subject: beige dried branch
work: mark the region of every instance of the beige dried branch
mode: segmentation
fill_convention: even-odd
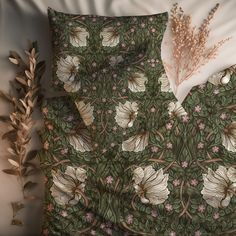
[[[210,32],[209,25],[215,14],[220,4],[218,4],[210,11],[207,18],[203,22],[199,28],[197,29],[191,25],[191,17],[185,14],[182,8],[176,3],[173,7],[171,11],[170,23],[172,36],[172,54],[174,61],[174,67],[166,66],[168,70],[171,70],[177,86],[183,82],[188,79],[197,72],[198,72],[200,68],[216,57],[219,49],[229,38],[224,39],[209,47],[207,45]]]
[[[37,150],[32,150],[28,151],[32,133],[35,123],[32,117],[32,115],[40,99],[40,80],[45,69],[45,62],[38,62],[37,43],[32,43],[28,51],[25,51],[26,57],[25,61],[15,52],[11,52],[9,59],[11,62],[19,67],[19,72],[11,83],[12,88],[15,90],[14,95],[0,91],[0,97],[11,103],[13,110],[8,116],[0,116],[0,120],[5,123],[10,127],[9,131],[3,134],[2,138],[9,141],[9,147],[8,149],[9,155],[8,161],[12,168],[2,170],[7,174],[18,176],[21,186],[24,200],[34,199],[34,196],[30,195],[28,191],[32,190],[37,184],[29,180],[29,176],[35,174],[38,170],[37,166],[32,162],[37,154]],[[12,225],[22,225],[22,221],[15,218],[17,212],[23,208],[25,204],[18,202],[12,203],[13,215]]]

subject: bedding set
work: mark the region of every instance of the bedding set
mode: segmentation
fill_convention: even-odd
[[[49,17],[52,34],[53,56],[53,77],[51,85],[55,91],[65,91],[64,96],[44,99],[41,110],[44,116],[45,128],[40,132],[44,148],[40,153],[41,167],[45,174],[46,192],[44,207],[44,221],[41,235],[169,235],[194,236],[207,235],[234,235],[236,227],[236,174],[235,163],[236,141],[236,75],[233,67],[214,75],[204,84],[193,87],[181,105],[171,90],[161,59],[161,43],[168,19],[168,13],[144,16],[107,17],[90,15],[75,15],[63,13],[48,9]]]

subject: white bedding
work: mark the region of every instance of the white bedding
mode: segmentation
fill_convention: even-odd
[[[204,82],[212,74],[236,63],[236,2],[235,0],[213,0],[209,1],[201,0],[176,1],[166,0],[75,0],[0,0],[0,71],[1,73],[0,88],[4,90],[9,90],[8,81],[14,77],[14,67],[7,60],[9,50],[23,51],[26,47],[28,39],[38,41],[41,55],[41,59],[47,60],[47,71],[44,80],[44,88],[47,89],[47,84],[50,77],[50,63],[51,47],[48,22],[46,14],[48,6],[60,11],[71,13],[110,15],[118,16],[123,15],[135,15],[154,14],[160,12],[169,11],[174,2],[178,2],[183,8],[185,12],[192,15],[194,25],[199,25],[206,16],[211,8],[219,1],[220,6],[210,26],[211,30],[209,44],[217,42],[228,37],[232,37],[220,50],[216,59],[211,61],[201,69],[201,71],[179,87],[176,96],[181,102],[188,93],[192,86]],[[26,208],[25,214],[21,216],[24,220],[25,226],[21,228],[9,225],[12,215],[10,202],[20,200],[21,196],[20,189],[17,182],[14,177],[8,176],[0,171],[0,236],[26,236],[30,235],[34,236],[39,235],[40,230],[41,212],[41,206],[39,202],[33,203]],[[169,36],[168,29],[165,34],[162,46],[162,58],[167,62],[171,60],[168,44]],[[6,152],[6,144],[1,141],[0,146],[1,155],[0,162],[0,169],[5,169],[8,165],[4,155]],[[7,113],[8,109],[7,105],[0,101],[0,110],[1,114]],[[43,197],[43,184],[41,183],[38,191]],[[1,127],[0,136],[7,127]],[[173,78],[169,77],[171,84],[174,88]],[[37,139],[34,139],[35,145],[39,146]]]

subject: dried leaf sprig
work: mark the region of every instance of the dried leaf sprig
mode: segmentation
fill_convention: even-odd
[[[9,147],[7,150],[9,154],[8,161],[12,168],[2,170],[7,174],[13,175],[17,176],[21,184],[24,200],[36,198],[28,193],[38,184],[29,180],[29,176],[33,175],[39,170],[33,162],[37,154],[37,150],[29,150],[30,141],[35,122],[32,117],[34,111],[41,99],[40,90],[40,80],[45,69],[45,65],[44,61],[38,62],[37,44],[35,42],[30,45],[30,50],[25,51],[26,57],[25,61],[15,52],[10,52],[9,60],[14,64],[18,66],[19,70],[15,78],[11,83],[11,86],[14,92],[8,94],[0,90],[0,97],[9,102],[12,106],[12,112],[7,116],[0,116],[0,120],[4,122],[9,126],[10,130],[3,134],[2,138],[9,141]],[[24,208],[24,203],[16,202],[12,203],[13,215],[12,225],[22,225],[22,221],[15,218],[18,211]]]
[[[170,24],[172,36],[172,56],[174,60],[174,65],[171,70],[175,79],[176,86],[180,85],[183,81],[187,80],[194,74],[199,71],[200,68],[216,57],[219,49],[229,38],[224,39],[218,42],[212,46],[207,46],[209,36],[210,32],[209,26],[212,19],[220,4],[218,4],[210,11],[207,18],[203,22],[199,28],[193,27],[191,24],[191,17],[185,14],[182,8],[178,6],[179,5],[175,3],[171,11]],[[169,68],[166,69],[170,69],[170,65]]]

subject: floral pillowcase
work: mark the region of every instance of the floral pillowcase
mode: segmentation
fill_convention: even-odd
[[[147,148],[149,136],[146,130],[146,110],[153,110],[154,114],[156,110],[153,96],[157,97],[161,91],[168,87],[168,83],[161,60],[160,48],[167,21],[167,13],[147,16],[127,17],[109,17],[85,15],[86,16],[65,14],[49,9],[49,17],[52,33],[53,55],[53,90],[66,91],[67,96],[60,98],[45,99],[42,109],[45,119],[45,128],[41,136],[44,148],[41,154],[41,162],[46,178],[46,191],[43,230],[43,235],[123,235],[129,232],[149,231],[150,226],[141,221],[145,213],[150,224],[155,225],[155,218],[148,217],[151,211],[156,212],[155,206],[162,203],[167,199],[169,192],[167,185],[168,174],[163,173],[162,169],[150,164],[147,157],[151,149]],[[151,172],[158,175],[156,182],[163,180],[159,188],[162,192],[162,198],[158,199],[154,194],[144,198],[138,189],[141,184],[140,176],[150,176]],[[163,108],[173,105],[174,96],[171,92],[160,95],[165,100]],[[131,144],[136,140],[141,139],[140,143],[135,147]],[[166,110],[161,117],[168,117]],[[135,210],[134,203],[139,210]],[[162,78],[157,81],[153,78]],[[144,102],[143,109],[140,103]],[[132,227],[126,228],[132,223]],[[136,214],[136,219],[132,218]]]

